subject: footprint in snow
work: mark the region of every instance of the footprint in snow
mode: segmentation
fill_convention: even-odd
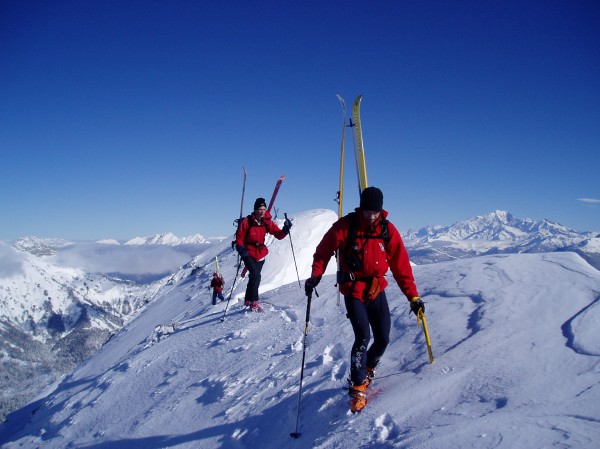
[[[398,425],[397,425],[392,417],[388,413],[384,413],[375,419],[375,427],[378,433],[377,438],[379,442],[384,442],[384,441],[397,438],[400,434]]]
[[[324,349],[323,354],[323,364],[326,365],[333,363],[335,361],[343,360],[345,353],[344,349],[341,343],[337,343],[335,344],[329,345]]]
[[[284,321],[289,322],[294,322],[298,321],[298,316],[294,311],[290,310],[281,310],[280,314]]]

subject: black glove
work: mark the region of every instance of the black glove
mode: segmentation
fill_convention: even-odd
[[[284,222],[283,228],[282,230],[286,235],[289,234],[290,228],[292,227],[292,223],[287,217]]]
[[[311,297],[314,289],[319,283],[322,277],[318,276],[312,276],[306,280],[305,283],[305,290],[306,296]]]
[[[248,252],[246,247],[242,245],[236,245],[236,248],[239,254],[242,259],[248,256]]]
[[[423,301],[419,298],[421,297],[414,297],[408,301],[410,301],[410,308],[413,313],[418,316],[419,309],[425,312],[425,307]]]

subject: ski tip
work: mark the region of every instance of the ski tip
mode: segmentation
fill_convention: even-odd
[[[300,437],[301,434],[297,432],[294,432],[290,433],[290,435],[291,437],[296,439]]]

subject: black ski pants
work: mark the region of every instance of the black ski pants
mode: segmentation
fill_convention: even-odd
[[[355,335],[355,339],[351,353],[351,381],[355,384],[361,384],[366,378],[366,366],[373,369],[377,366],[389,343],[391,320],[388,302],[384,290],[371,302],[364,302],[345,295],[345,303],[348,317],[350,321]],[[373,336],[373,344],[367,349],[371,336],[371,329]]]
[[[259,300],[259,295],[258,290],[260,285],[261,279],[261,273],[265,260],[257,261],[251,257],[247,255],[243,260],[248,272],[249,278],[245,295],[245,302],[253,302]]]
[[[224,297],[222,293],[223,292],[217,292],[217,291],[213,289],[212,300],[212,304],[215,305],[217,304],[217,298],[221,299],[220,300],[220,301],[224,301]]]

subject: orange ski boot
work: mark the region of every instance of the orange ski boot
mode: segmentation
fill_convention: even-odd
[[[367,398],[366,391],[370,381],[366,379],[363,383],[356,385],[351,386],[349,390],[350,402],[350,412],[355,413],[359,412],[367,405]]]

